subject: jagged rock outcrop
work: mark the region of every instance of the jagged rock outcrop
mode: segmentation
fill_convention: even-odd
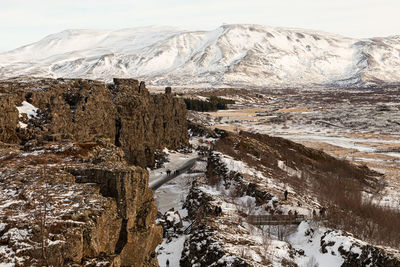
[[[209,153],[207,161],[207,169],[206,176],[209,183],[214,184],[218,183],[221,181],[225,188],[235,187],[235,190],[239,197],[240,196],[247,195],[255,198],[257,205],[261,205],[270,201],[273,197],[273,195],[267,192],[258,189],[257,185],[253,183],[248,183],[244,180],[242,175],[236,171],[230,170],[227,167],[221,160],[219,153]]]
[[[157,211],[153,196],[153,191],[148,188],[148,172],[142,168],[127,165],[122,150],[100,138],[97,142],[83,143],[51,143],[28,152],[12,148],[0,150],[0,230],[0,264],[12,264],[22,266],[158,266],[155,248],[161,241],[161,227],[154,223]]]
[[[163,146],[171,148],[177,148],[181,145],[187,143],[188,139],[186,124],[186,107],[182,101],[172,96],[171,90],[167,89],[165,94],[161,95],[150,95],[142,81],[139,85],[138,81],[129,79],[115,79],[113,89],[115,105],[117,106],[117,117],[115,122],[117,130],[115,137],[116,145],[120,145],[124,150],[127,155],[129,161],[141,165],[150,165],[154,164],[154,148],[159,148]]]
[[[369,245],[366,245],[359,247],[361,253],[355,253],[352,251],[346,251],[343,247],[339,247],[339,251],[345,260],[344,261],[341,267],[364,266],[376,266],[395,267],[400,266],[400,260],[392,256],[382,249]]]
[[[210,266],[215,266],[220,267],[224,266],[239,267],[247,267],[252,266],[243,260],[237,257],[227,255],[224,251],[221,244],[213,238],[217,231],[212,229],[212,228],[203,224],[195,226],[193,230],[193,234],[185,241],[181,259],[180,262],[180,266],[184,267],[197,266],[205,267]]]
[[[0,120],[0,141],[8,143],[14,143],[18,141],[18,139],[16,131],[16,127],[18,123],[18,112],[14,104],[12,95],[0,93],[0,109],[1,113]]]
[[[211,196],[200,189],[198,183],[194,181],[190,189],[183,207],[187,209],[189,218],[194,222],[189,228],[191,234],[185,242],[180,261],[180,266],[185,267],[194,266],[221,266],[244,267],[251,266],[241,258],[230,255],[225,251],[221,242],[215,238],[217,231],[210,223],[205,223],[207,220],[203,217],[211,214],[214,209],[213,205],[211,204],[212,198]]]
[[[103,136],[113,139],[116,146],[120,146],[124,151],[129,163],[142,166],[154,166],[154,150],[166,147],[175,149],[188,143],[185,104],[179,99],[173,97],[169,88],[165,94],[151,95],[145,87],[145,83],[130,79],[115,79],[113,84],[105,84],[100,82],[85,80],[56,80],[46,79],[44,80],[8,81],[0,83],[1,112],[8,115],[0,120],[0,141],[25,144],[32,140],[40,143],[43,140],[50,140],[66,138],[74,140],[90,140],[96,136]],[[27,128],[20,127],[18,123],[18,113],[16,109],[24,100],[38,108],[37,117],[26,121]]]
[[[143,82],[127,79],[115,79],[113,84],[84,80],[45,79],[41,80],[13,80],[0,82],[0,142],[16,145],[2,145],[0,152],[0,226],[0,263],[31,266],[60,266],[64,265],[83,266],[158,266],[155,248],[161,241],[161,229],[155,222],[157,212],[152,190],[148,188],[148,172],[140,167],[154,166],[154,152],[165,147],[172,149],[188,144],[185,104],[179,99],[173,97],[169,88],[165,94],[150,95]],[[140,165],[135,167],[129,164]]]

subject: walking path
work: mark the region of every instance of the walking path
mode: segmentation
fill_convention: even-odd
[[[160,186],[169,181],[184,173],[188,170],[193,167],[196,162],[196,161],[200,159],[200,157],[196,157],[185,162],[181,167],[176,170],[171,170],[171,174],[169,175],[167,175],[167,174],[156,180],[149,183],[149,187],[154,190],[157,190]]]

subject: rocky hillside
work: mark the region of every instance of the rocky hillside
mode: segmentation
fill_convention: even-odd
[[[165,94],[151,95],[147,90],[144,83],[128,79],[115,79],[112,84],[86,80],[19,79],[0,82],[0,176],[0,266],[158,266],[155,248],[161,241],[161,227],[155,223],[157,211],[152,191],[148,186],[149,173],[141,167],[154,166],[156,150],[166,148],[175,149],[188,144],[185,103],[179,99],[172,97],[171,88],[166,88]]]
[[[146,27],[111,31],[103,30],[68,30],[50,35],[39,41],[14,50],[0,54],[0,78],[20,76],[86,78],[110,81],[112,77],[135,77],[149,81],[152,85],[211,86],[250,87],[311,85],[315,84],[354,85],[367,85],[385,83],[395,83],[399,82],[400,58],[400,41],[399,36],[383,38],[357,39],[321,32],[299,29],[276,28],[258,25],[223,25],[212,31],[188,31],[167,27]]]
[[[157,211],[152,190],[148,188],[148,172],[140,167],[129,166],[125,161],[123,151],[112,144],[109,139],[99,138],[92,142],[52,142],[32,148],[28,153],[19,149],[18,146],[1,145],[0,153],[0,265],[11,266],[158,266],[154,251],[161,238],[161,227],[154,224]]]
[[[47,141],[69,140],[88,141],[97,136],[103,136],[111,139],[115,145],[122,148],[129,163],[142,166],[152,166],[154,162],[154,151],[165,147],[175,149],[188,143],[185,104],[179,99],[173,97],[168,87],[165,94],[151,95],[147,90],[144,83],[128,79],[115,79],[113,84],[84,80],[66,80],[62,79],[54,80],[48,79],[44,80],[7,81],[0,83],[0,102],[2,114],[0,121],[0,141],[4,142],[24,145],[27,149],[31,146],[37,145]]]
[[[207,166],[203,166],[204,176],[199,176],[192,182],[183,205],[192,223],[183,234],[190,233],[186,237],[180,262],[183,267],[192,264],[200,266],[400,266],[399,244],[399,210],[381,206],[363,197],[367,192],[379,198],[379,189],[382,176],[364,166],[355,165],[341,159],[337,159],[321,151],[312,149],[278,137],[241,131],[237,133],[216,129],[214,133],[198,125],[190,124],[191,143],[199,149],[201,154],[207,155]],[[201,153],[208,149],[209,153]]]

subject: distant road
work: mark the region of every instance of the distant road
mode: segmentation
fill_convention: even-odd
[[[186,162],[178,169],[179,173],[177,174],[174,172],[177,170],[171,170],[171,174],[168,176],[169,175],[165,175],[153,182],[149,183],[149,187],[154,190],[157,190],[160,186],[169,181],[184,173],[188,170],[193,167],[195,163],[201,157],[199,157],[188,160],[187,162]]]

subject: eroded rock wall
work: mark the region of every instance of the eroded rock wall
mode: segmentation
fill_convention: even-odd
[[[187,144],[188,140],[186,124],[186,108],[182,100],[173,97],[170,91],[160,95],[150,95],[142,81],[139,85],[138,81],[129,79],[115,79],[112,88],[115,97],[114,101],[118,111],[115,124],[118,131],[115,138],[116,144],[123,148],[129,161],[142,166],[148,166],[154,164],[154,148],[159,148],[165,146],[171,148],[177,148],[183,144]]]
[[[104,252],[119,255],[119,260],[126,266],[157,266],[157,261],[154,251],[156,246],[161,242],[160,227],[154,224],[157,212],[157,209],[153,197],[153,191],[148,188],[148,172],[140,168],[130,167],[114,170],[94,167],[92,168],[75,169],[71,171],[79,183],[94,183],[99,185],[101,196],[115,198],[115,209],[111,207],[109,212],[104,213],[100,220],[91,230],[86,241],[87,248],[84,250],[89,257],[94,257]]]
[[[127,165],[123,158],[122,150],[107,142],[100,141],[87,143],[50,143],[27,152],[12,148],[0,150],[0,234],[0,263],[21,266],[158,266],[155,248],[162,241],[161,228],[155,222],[157,212],[152,190],[148,188],[148,172],[142,168]]]
[[[18,112],[14,104],[14,97],[9,94],[0,94],[0,113],[1,111],[0,120],[0,141],[7,143],[15,143],[19,141],[16,131],[18,123]]]
[[[2,101],[1,112],[7,114],[7,119],[0,119],[0,139],[9,142],[25,144],[31,141],[52,140],[56,139],[69,138],[73,140],[90,140],[96,136],[103,136],[112,139],[116,146],[120,146],[124,151],[129,163],[142,166],[152,166],[154,162],[154,150],[165,147],[175,149],[188,143],[186,120],[186,108],[182,100],[173,97],[169,89],[165,94],[151,95],[143,82],[131,79],[115,79],[113,84],[105,84],[97,81],[81,80],[51,80],[47,79],[22,82],[7,82],[0,83],[0,93],[7,94],[8,98]],[[38,118],[33,120],[25,121],[28,125],[25,130],[18,126],[18,114],[16,107],[21,105],[22,101],[27,101],[39,109]],[[2,99],[7,97],[1,95]]]

